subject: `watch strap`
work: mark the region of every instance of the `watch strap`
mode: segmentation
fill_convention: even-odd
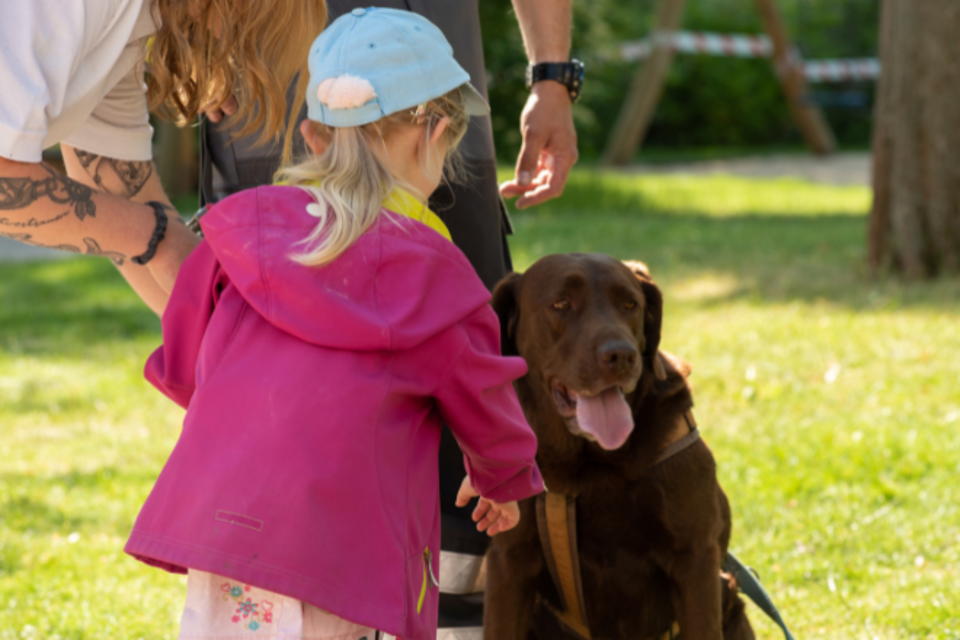
[[[572,102],[576,102],[580,95],[582,87],[584,72],[584,64],[575,58],[568,62],[553,62],[532,64],[527,67],[526,78],[526,84],[528,88],[543,80],[553,80],[567,87]]]

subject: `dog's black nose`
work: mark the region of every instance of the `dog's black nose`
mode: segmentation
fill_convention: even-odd
[[[632,372],[636,364],[639,353],[636,347],[630,342],[623,340],[612,340],[603,344],[600,348],[598,354],[601,364],[611,370],[618,375]]]

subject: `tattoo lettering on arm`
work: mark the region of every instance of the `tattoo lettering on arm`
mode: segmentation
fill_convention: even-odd
[[[70,211],[68,211],[45,220],[38,220],[35,218],[25,221],[17,221],[4,217],[0,217],[0,226],[5,226],[17,228],[35,228],[56,222],[69,215]],[[0,234],[9,235],[4,233],[0,230]]]
[[[148,161],[125,161],[108,158],[79,149],[75,149],[78,160],[91,178],[101,191],[129,199],[138,194],[153,172],[153,163]]]
[[[38,180],[30,178],[8,178],[0,177],[0,211],[10,211],[23,209],[43,198],[49,198],[52,202],[69,206],[80,221],[84,220],[87,216],[95,218],[96,206],[92,199],[93,190],[85,185],[72,180],[41,163],[40,166],[50,175],[46,178]],[[11,226],[37,226],[50,223],[67,215],[66,213],[59,217],[45,221],[33,219],[25,223],[18,223],[0,217],[0,224]]]
[[[34,241],[31,234],[14,233],[12,234],[4,234],[12,239],[35,246],[40,247],[76,253],[85,253],[86,255],[95,256],[107,257],[117,266],[122,266],[126,260],[126,256],[118,252],[102,250],[98,243],[95,239],[88,237],[83,238],[86,248],[85,252],[75,246],[67,244],[51,245],[44,244]]]

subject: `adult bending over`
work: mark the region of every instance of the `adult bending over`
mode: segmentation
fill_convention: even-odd
[[[286,88],[305,64],[303,54],[327,20],[324,0],[90,0],[30,0],[5,3],[0,28],[0,200],[0,234],[33,245],[109,257],[152,310],[162,312],[182,262],[198,241],[172,211],[152,163],[149,109],[163,106],[181,122],[192,121],[203,108],[216,108],[232,95],[239,97],[241,133],[260,132],[265,138],[282,139],[287,111]],[[60,143],[67,176],[42,163],[42,150]],[[303,90],[297,92],[293,108],[301,108]],[[152,40],[149,57],[150,73],[145,82],[148,43]]]

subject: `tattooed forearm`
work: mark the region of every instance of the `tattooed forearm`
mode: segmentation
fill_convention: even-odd
[[[87,248],[86,255],[101,256],[109,258],[116,266],[123,266],[126,256],[118,252],[102,250],[98,243],[92,238],[86,237],[88,238],[83,238]]]
[[[78,159],[81,164],[85,169],[89,169],[90,165],[95,161],[101,158],[101,156],[79,149],[73,149]]]
[[[14,240],[25,243],[30,244],[34,246],[59,250],[77,253],[81,253],[81,251],[78,247],[68,244],[50,245],[42,244],[33,240],[32,234],[23,234],[13,233],[11,234],[3,234]]]
[[[153,162],[123,161],[105,157],[78,149],[74,149],[78,160],[101,191],[129,199],[138,194],[153,172]]]
[[[64,204],[70,206],[78,219],[83,220],[88,216],[95,217],[96,205],[91,199],[93,192],[91,188],[72,180],[42,164],[40,166],[48,173],[48,177],[38,180],[30,178],[10,178],[0,177],[0,209],[9,211],[23,209],[43,198],[48,198],[56,204]],[[51,221],[34,224],[26,223],[23,226],[37,226]],[[16,223],[5,223],[11,226],[20,226]]]
[[[5,226],[19,228],[35,228],[56,222],[69,215],[70,211],[68,211],[51,218],[43,220],[38,220],[35,218],[25,221],[17,221],[4,217],[0,217],[0,226]]]
[[[122,266],[126,260],[126,256],[118,252],[102,250],[98,243],[95,239],[88,237],[83,238],[86,248],[85,252],[75,246],[67,244],[50,245],[40,243],[34,240],[31,234],[22,234],[15,233],[11,234],[3,234],[12,239],[39,247],[71,252],[76,253],[85,253],[86,255],[107,257],[117,266]]]

